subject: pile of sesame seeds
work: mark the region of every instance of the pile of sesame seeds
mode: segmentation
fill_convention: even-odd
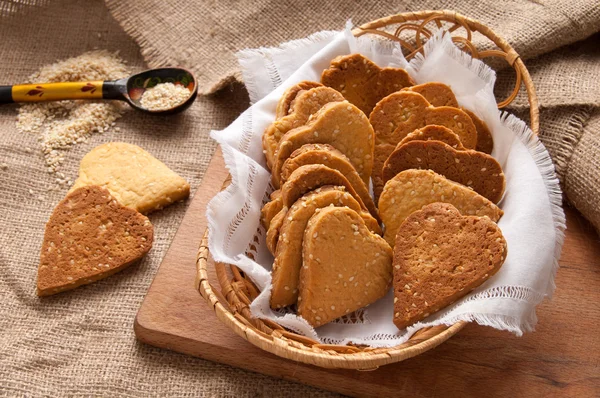
[[[144,91],[140,101],[141,106],[149,110],[154,111],[168,110],[183,103],[190,97],[191,93],[186,87],[168,82],[158,84],[155,86]]]
[[[48,172],[57,175],[56,183],[70,185],[71,181],[59,171],[64,161],[64,150],[87,140],[90,135],[97,132],[102,133],[114,127],[117,119],[121,116],[124,109],[124,105],[114,101],[110,102],[81,100],[48,102],[23,104],[19,109],[16,126],[19,132],[37,134]],[[119,79],[129,75],[125,62],[115,53],[111,53],[105,50],[96,50],[43,67],[28,78],[29,82],[36,83],[70,82]]]

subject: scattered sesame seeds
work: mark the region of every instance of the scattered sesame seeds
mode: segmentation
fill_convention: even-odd
[[[171,109],[185,102],[190,97],[191,93],[189,89],[181,85],[176,85],[167,81],[167,83],[160,83],[155,86],[145,90],[140,100],[140,104],[142,107],[152,111],[159,111]]]
[[[63,151],[79,143],[85,142],[90,135],[97,132],[101,133],[109,130],[125,109],[125,105],[115,101],[111,102],[95,101],[69,101],[31,103],[23,104],[19,108],[16,126],[21,133],[30,133],[38,135],[48,172],[52,174],[57,172],[64,161]],[[29,82],[48,82],[114,80],[128,76],[129,72],[123,62],[116,53],[111,53],[105,50],[90,52],[43,67],[28,78]],[[57,184],[65,184],[69,181],[63,176],[57,179]],[[24,149],[30,154],[30,148]]]

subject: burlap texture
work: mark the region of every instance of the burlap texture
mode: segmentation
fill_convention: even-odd
[[[210,91],[237,73],[233,52],[248,46],[272,45],[323,29],[339,29],[349,16],[357,23],[410,9],[450,8],[482,20],[507,39],[527,58],[541,56],[530,61],[542,102],[542,137],[553,155],[569,198],[599,227],[600,167],[597,150],[600,146],[600,121],[598,89],[598,36],[566,48],[558,47],[584,39],[600,27],[600,10],[595,0],[532,2],[467,1],[445,2],[428,0],[403,2],[313,1],[286,4],[268,0],[233,2],[132,0],[108,1],[110,10],[135,41],[128,36],[99,1],[28,1],[6,0],[0,3],[0,85],[22,81],[39,67],[95,48],[119,50],[134,70],[144,68],[144,59],[152,66],[168,64],[189,66],[197,72],[205,91]],[[44,225],[56,203],[63,197],[67,190],[47,191],[54,186],[54,177],[46,173],[35,136],[19,134],[15,128],[16,106],[1,106],[0,111],[0,162],[9,165],[0,174],[0,302],[0,395],[123,396],[329,396],[326,392],[158,349],[137,343],[132,330],[133,320],[161,260],[185,211],[186,203],[176,205],[150,216],[155,228],[155,245],[143,262],[115,276],[70,293],[43,300],[35,297],[35,281]],[[121,130],[98,135],[68,152],[63,172],[74,178],[79,160],[90,149],[103,142],[121,140],[140,145],[159,158],[197,187],[216,145],[208,138],[209,129],[223,128],[247,106],[248,98],[242,86],[232,85],[212,96],[200,97],[188,113],[170,118],[155,118],[130,111],[117,123]],[[520,98],[514,105],[515,111],[524,112],[525,102]]]

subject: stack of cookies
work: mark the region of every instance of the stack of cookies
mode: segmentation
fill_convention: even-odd
[[[394,68],[380,68],[359,53],[336,58],[323,73],[320,82],[302,82],[289,88],[279,100],[275,120],[264,132],[263,143],[266,162],[272,173],[273,191],[261,214],[261,222],[267,230],[267,246],[274,256],[270,305],[275,309],[296,306],[298,314],[313,326],[320,326],[372,303],[384,296],[394,284],[394,323],[402,329],[445,307],[483,283],[501,267],[506,256],[506,243],[496,223],[503,213],[497,206],[504,192],[504,175],[498,162],[489,155],[493,149],[492,135],[484,122],[471,112],[460,108],[450,87],[440,83],[415,84],[405,70]]]

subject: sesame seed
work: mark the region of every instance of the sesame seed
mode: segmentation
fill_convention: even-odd
[[[349,281],[352,282],[354,280],[354,276],[353,276],[349,278]]]
[[[335,310],[335,306],[333,305],[329,308],[331,308],[331,310]]]
[[[176,85],[167,81],[166,83],[160,83],[155,86],[145,90],[140,100],[140,103],[142,107],[152,111],[158,111],[171,109],[185,102],[191,95],[191,93],[189,89],[181,85]]]

